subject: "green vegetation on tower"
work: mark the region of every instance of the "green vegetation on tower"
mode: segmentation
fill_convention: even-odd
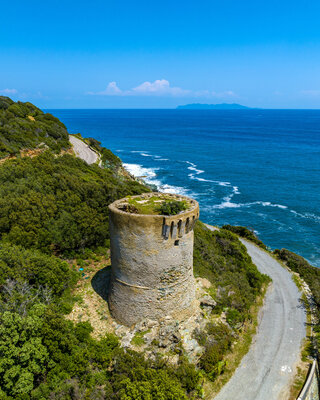
[[[161,197],[155,195],[146,199],[143,197],[128,197],[127,199],[128,203],[127,212],[139,214],[152,215],[176,215],[183,211],[187,210],[189,206],[186,200],[173,200],[169,195],[161,194]]]

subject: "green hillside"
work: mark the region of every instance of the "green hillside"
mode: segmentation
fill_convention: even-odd
[[[14,103],[9,97],[0,96],[0,159],[11,155],[17,155],[22,150],[34,149],[40,146],[43,148],[49,148],[56,153],[59,153],[62,149],[66,149],[70,147],[67,130],[63,123],[49,113],[43,113],[39,108],[28,102],[24,103],[19,101]]]
[[[1,157],[17,154],[23,149],[34,149],[42,143],[46,144],[45,150],[33,157],[19,157],[5,160],[0,166],[0,400],[73,400],[77,399],[156,400],[184,400],[201,398],[203,379],[215,380],[227,367],[223,356],[233,351],[232,345],[244,328],[244,322],[251,319],[250,310],[268,279],[257,270],[236,235],[226,230],[212,233],[201,223],[196,224],[195,233],[194,274],[210,280],[212,287],[212,295],[217,303],[216,314],[225,313],[228,324],[210,324],[195,337],[205,347],[205,352],[196,366],[189,362],[183,349],[179,349],[177,365],[170,365],[159,354],[152,359],[145,359],[143,354],[121,348],[117,337],[107,333],[98,339],[91,335],[93,328],[89,322],[73,321],[66,318],[76,301],[82,302],[74,288],[84,278],[79,271],[79,265],[88,265],[93,260],[106,259],[109,249],[108,203],[125,196],[140,194],[151,189],[122,172],[119,159],[93,139],[88,139],[91,145],[103,155],[104,168],[86,163],[70,154],[61,154],[61,150],[69,147],[68,134],[64,125],[55,118],[42,112],[30,103],[15,103],[1,96],[0,110],[1,116]]]

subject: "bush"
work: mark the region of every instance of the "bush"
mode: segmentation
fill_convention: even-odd
[[[66,288],[73,286],[77,279],[77,273],[70,268],[67,263],[54,256],[44,254],[38,251],[26,249],[20,246],[16,246],[5,242],[0,242],[0,288],[9,278],[21,283],[26,282],[30,285],[37,287],[43,286],[48,286],[52,291],[55,296],[61,295]]]
[[[248,228],[242,226],[238,226],[224,225],[222,228],[230,231],[248,240],[253,242],[265,250],[267,250],[267,248],[265,244],[260,240],[257,237],[253,231],[248,229]]]
[[[245,247],[239,240],[237,236],[231,232],[223,229],[212,232],[201,222],[197,222],[195,228],[194,261],[194,275],[209,279],[217,290],[216,300],[217,304],[216,311],[222,311],[226,306],[237,310],[245,319],[249,312],[250,306],[254,303],[257,296],[261,291],[262,285],[270,280],[267,276],[259,272],[248,254]]]
[[[185,201],[181,201],[173,200],[171,201],[164,201],[161,205],[157,210],[161,215],[174,215],[178,214],[182,211],[186,210],[187,209],[187,205]]]
[[[62,149],[66,149],[70,147],[67,129],[62,122],[50,114],[45,114],[39,109],[29,102],[14,102],[7,97],[0,96],[0,159],[7,156],[19,154],[20,150],[34,149],[41,144],[46,144],[54,153],[59,153]]]
[[[19,159],[4,163],[0,169],[0,238],[6,241],[29,248],[37,248],[47,253],[64,254],[72,257],[75,252],[84,252],[88,249],[93,249],[99,246],[106,246],[109,238],[108,219],[108,205],[117,199],[130,194],[139,194],[149,191],[146,187],[134,181],[127,179],[120,179],[110,170],[100,168],[95,165],[88,165],[83,161],[72,156],[66,155],[56,158],[48,151],[36,157]]]

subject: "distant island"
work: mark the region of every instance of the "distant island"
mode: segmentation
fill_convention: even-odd
[[[249,107],[234,103],[230,104],[225,103],[217,104],[208,104],[192,103],[194,104],[181,105],[177,106],[177,109],[188,109],[201,110],[199,109],[208,110],[231,110],[246,109],[250,109],[250,107]]]

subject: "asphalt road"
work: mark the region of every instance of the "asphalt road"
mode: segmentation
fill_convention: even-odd
[[[69,139],[73,147],[74,153],[75,151],[76,156],[87,162],[89,164],[93,164],[98,161],[98,157],[97,153],[90,149],[89,146],[79,139],[71,135],[69,135]]]
[[[257,332],[249,351],[243,359],[233,376],[213,400],[287,400],[288,391],[294,375],[294,367],[299,358],[302,341],[306,334],[306,319],[305,310],[301,306],[299,300],[301,296],[291,277],[290,273],[268,254],[251,243],[241,239],[253,261],[260,271],[269,275],[273,281],[266,295],[264,305],[261,310]]]

